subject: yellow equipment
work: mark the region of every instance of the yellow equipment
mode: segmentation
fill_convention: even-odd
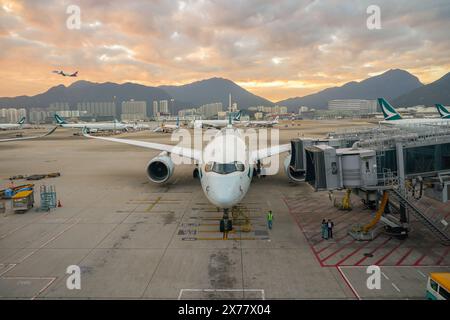
[[[388,192],[384,190],[381,204],[373,220],[368,223],[368,224],[362,227],[362,231],[366,233],[376,225],[381,218],[382,215],[384,211],[388,201]]]
[[[16,194],[12,197],[12,209],[15,211],[23,212],[28,210],[34,206],[34,194],[33,190],[27,190],[25,191],[21,191]]]
[[[352,190],[353,189],[347,189],[345,194],[340,204],[337,203],[336,198],[334,198],[334,206],[338,208],[340,209],[338,210],[352,210],[351,197],[350,198]]]

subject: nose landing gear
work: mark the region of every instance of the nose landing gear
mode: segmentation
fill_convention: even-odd
[[[220,232],[227,232],[231,231],[233,227],[232,225],[232,221],[229,217],[228,213],[229,209],[223,209],[223,216],[221,220],[220,221]]]

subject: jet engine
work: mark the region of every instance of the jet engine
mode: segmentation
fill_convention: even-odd
[[[305,170],[296,170],[295,168],[295,164],[291,164],[291,154],[290,154],[285,158],[284,162],[284,166],[286,174],[290,180],[297,183],[305,181]]]
[[[174,171],[174,166],[173,162],[170,157],[171,156],[165,155],[159,155],[151,160],[148,164],[146,169],[148,177],[152,182],[157,183],[163,183],[167,181],[172,175]]]

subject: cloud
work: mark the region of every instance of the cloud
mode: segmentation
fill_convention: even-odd
[[[273,100],[308,94],[330,86],[340,85],[349,81],[358,80],[391,68],[403,68],[415,74],[424,82],[431,82],[450,70],[450,43],[447,38],[450,27],[450,6],[447,0],[423,0],[377,1],[381,11],[381,30],[370,30],[366,28],[367,8],[373,1],[346,2],[337,0],[236,1],[193,0],[177,1],[148,1],[64,0],[20,1],[0,0],[0,47],[8,49],[0,51],[0,96],[38,93],[62,81],[69,83],[74,79],[62,79],[48,72],[53,69],[78,70],[83,79],[99,82],[106,81],[122,82],[130,79],[148,85],[183,83],[216,76],[225,77],[235,81],[252,91]],[[78,30],[66,29],[67,5],[80,5],[82,27]]]

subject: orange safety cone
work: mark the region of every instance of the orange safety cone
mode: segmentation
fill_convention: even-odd
[[[56,206],[61,207],[62,207],[60,200],[58,200],[58,205]]]

